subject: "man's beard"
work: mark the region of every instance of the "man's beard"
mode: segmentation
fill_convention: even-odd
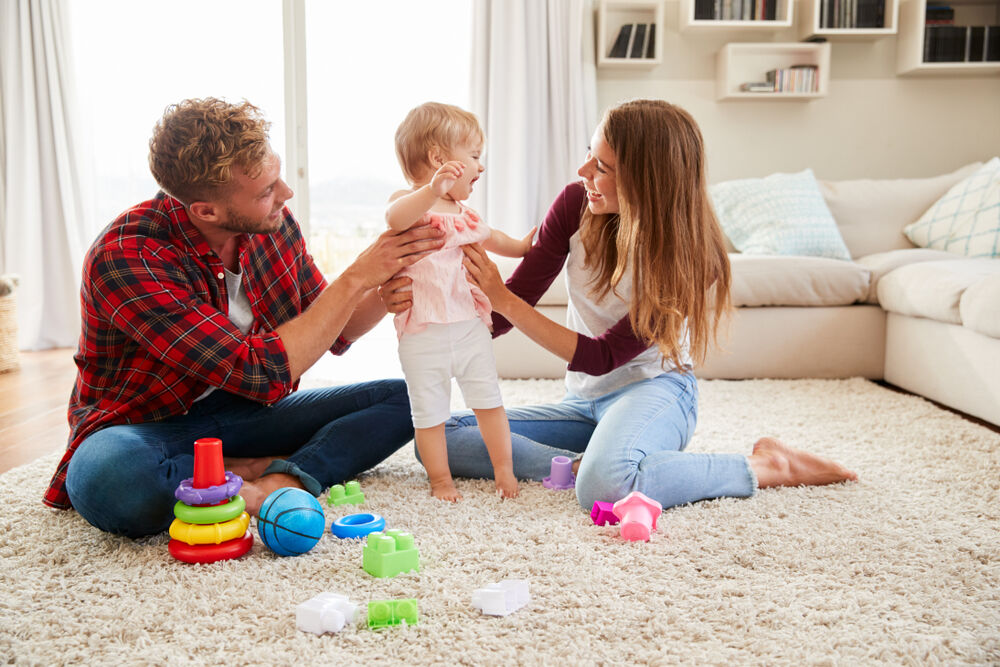
[[[226,208],[226,220],[218,225],[226,231],[235,233],[258,234],[265,234],[272,233],[278,230],[282,223],[283,219],[280,215],[273,223],[266,218],[256,219],[236,214],[232,209]]]

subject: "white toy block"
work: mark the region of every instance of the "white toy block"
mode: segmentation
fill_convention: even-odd
[[[499,616],[506,616],[525,606],[530,599],[529,586],[526,580],[509,579],[496,583],[492,583],[484,588],[476,589],[472,595],[472,605],[485,614]]]
[[[332,593],[322,593],[296,606],[296,623],[299,630],[319,635],[338,632],[349,622],[353,622],[358,606],[350,602],[346,596]]]

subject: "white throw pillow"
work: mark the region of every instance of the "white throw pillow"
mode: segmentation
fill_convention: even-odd
[[[724,231],[736,249],[745,254],[813,256],[849,260],[850,255],[833,218],[822,196],[812,171],[808,169],[796,174],[773,174],[764,178],[732,180],[716,184],[709,188],[716,214]]]
[[[955,185],[923,214],[920,219],[904,228],[904,234],[917,246],[946,251],[972,257],[1000,257],[1000,157],[994,157],[973,174]]]

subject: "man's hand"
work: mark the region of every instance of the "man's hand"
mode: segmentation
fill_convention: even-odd
[[[402,277],[394,278],[385,283],[378,288],[378,293],[384,306],[389,313],[396,314],[403,312],[412,307],[412,278],[403,275]]]
[[[356,260],[345,270],[343,275],[357,281],[365,290],[377,287],[397,274],[403,269],[415,263],[428,254],[441,248],[444,244],[444,232],[429,225],[421,225],[402,232],[387,231],[380,235],[373,244],[360,253]]]

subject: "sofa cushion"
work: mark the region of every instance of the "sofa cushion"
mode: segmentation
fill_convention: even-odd
[[[732,180],[713,185],[709,188],[715,210],[722,228],[734,247],[742,253],[760,255],[790,255],[828,257],[836,259],[849,259],[850,255],[840,235],[835,222],[820,193],[812,170],[807,170],[793,174],[772,174],[764,178]]]
[[[970,257],[1000,257],[1000,157],[995,157],[974,173],[955,185],[923,214],[920,219],[904,228],[904,232],[913,243],[921,247],[944,250]]]
[[[919,248],[907,248],[878,253],[858,258],[855,262],[871,271],[871,278],[866,303],[878,304],[877,290],[878,282],[888,273],[902,266],[918,262],[948,260],[955,259],[955,255],[944,251]]]
[[[733,306],[842,306],[864,300],[867,296],[869,280],[869,271],[853,262],[813,257],[773,256],[766,257],[738,254],[730,254],[733,278],[731,293]]]
[[[913,244],[903,234],[902,229],[919,218],[927,209],[953,186],[979,169],[983,163],[976,162],[950,173],[929,178],[834,180],[818,180],[819,188],[836,222],[851,256],[856,258],[894,249],[912,248]]]
[[[961,296],[959,308],[963,326],[990,337],[1000,338],[1000,271],[984,278],[969,286]]]
[[[1000,260],[981,258],[916,263],[907,265],[890,272],[880,280],[877,288],[879,303],[885,310],[903,315],[922,317],[949,323],[962,324],[960,302],[964,292],[969,288],[989,276],[1000,275]]]

